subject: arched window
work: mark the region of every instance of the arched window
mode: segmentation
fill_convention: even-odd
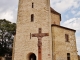
[[[31,55],[30,53],[29,60],[36,60],[36,56],[33,52]]]
[[[35,21],[34,20],[34,14],[31,14],[31,22]]]

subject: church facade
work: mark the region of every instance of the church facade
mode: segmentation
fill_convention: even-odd
[[[60,25],[61,18],[61,14],[55,11],[54,9],[50,8],[50,0],[36,0],[38,1],[34,0],[19,0],[18,12],[17,25],[16,34],[14,42],[13,51],[13,56],[12,60],[78,60],[77,52],[76,43],[75,33],[76,31],[72,29],[61,26]]]

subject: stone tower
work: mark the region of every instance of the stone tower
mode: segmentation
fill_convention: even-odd
[[[55,11],[54,9],[50,8],[50,3],[49,1],[51,0],[19,0],[19,4],[18,13],[17,25],[16,34],[14,42],[13,56],[13,60],[78,60],[76,45],[76,41],[75,34],[76,31],[73,29],[69,29],[71,28],[64,27],[60,25],[61,18],[61,14]]]
[[[51,18],[50,13],[50,0],[19,0],[18,16],[17,22],[16,37],[14,45],[13,58],[13,60],[52,60],[52,53],[51,55],[52,51],[52,44],[51,39],[52,41],[51,36],[51,20],[50,16]]]

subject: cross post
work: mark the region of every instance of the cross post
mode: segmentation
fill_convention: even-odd
[[[40,28],[39,27],[38,33],[36,33],[32,34],[32,37],[37,37],[38,39],[38,60],[42,60],[42,37],[47,36],[49,36],[49,33],[42,33],[42,29]]]

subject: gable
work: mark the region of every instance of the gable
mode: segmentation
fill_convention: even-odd
[[[60,16],[60,20],[61,22],[61,14],[53,9],[53,8],[50,7],[51,13],[54,14],[59,15]]]

